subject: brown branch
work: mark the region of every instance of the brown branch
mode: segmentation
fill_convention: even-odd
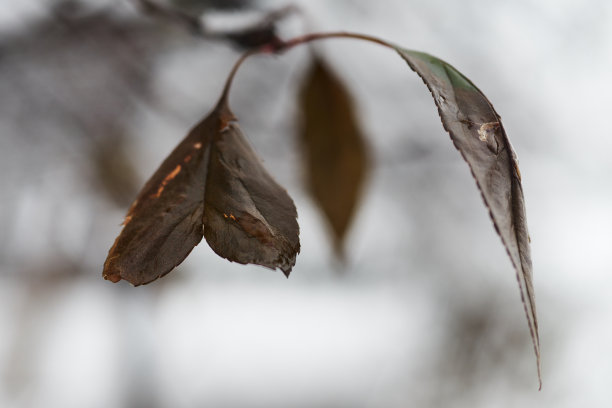
[[[207,30],[203,22],[198,18],[194,17],[175,8],[162,5],[154,1],[148,0],[134,0],[139,6],[142,11],[147,14],[165,19],[185,26],[190,32],[204,36],[208,36]]]
[[[152,0],[134,0],[144,13],[184,26],[190,32],[203,37],[213,39],[221,39],[228,40],[243,49],[250,49],[259,47],[263,45],[270,44],[277,45],[281,41],[276,35],[276,23],[294,13],[301,13],[301,10],[296,6],[292,5],[286,6],[268,13],[259,21],[251,25],[238,30],[224,31],[212,31],[207,28],[202,19],[191,15],[180,10],[169,6],[164,5]]]

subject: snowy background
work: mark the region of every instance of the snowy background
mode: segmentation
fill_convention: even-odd
[[[607,121],[612,103],[612,3],[608,1],[401,1],[297,1],[307,18],[291,17],[282,25],[286,38],[308,31],[349,30],[374,35],[411,49],[426,51],[451,63],[472,80],[496,106],[520,160],[531,237],[535,288],[542,340],[543,390],[538,392],[535,359],[513,269],[492,225],[467,167],[444,132],[427,89],[402,60],[387,49],[351,40],[331,40],[314,45],[351,89],[375,162],[347,244],[348,262],[344,266],[334,259],[324,220],[304,189],[295,142],[295,94],[309,59],[308,46],[277,57],[254,57],[240,69],[230,100],[242,128],[279,183],[287,188],[298,208],[302,249],[290,279],[260,267],[232,264],[216,256],[203,241],[177,270],[150,285],[134,288],[124,282],[115,285],[101,279],[102,265],[135,192],[217,99],[228,71],[239,54],[224,42],[203,40],[141,14],[128,1],[92,0],[79,25],[49,10],[50,1],[1,1],[0,18],[0,407],[541,407],[612,406],[612,280],[611,273],[612,139]],[[234,17],[217,12],[206,20],[221,27]],[[261,10],[284,6],[286,1],[259,1]],[[108,29],[128,25],[128,31]]]

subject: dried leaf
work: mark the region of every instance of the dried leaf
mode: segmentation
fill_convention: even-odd
[[[357,121],[351,97],[344,85],[320,58],[316,57],[306,77],[300,93],[300,105],[302,113],[302,125],[300,131],[300,138],[308,187],[314,199],[321,209],[331,228],[337,255],[342,256],[344,239],[358,204],[368,168],[368,158],[366,145]]]
[[[183,261],[204,236],[217,254],[230,260],[244,264],[251,263],[262,265],[273,269],[279,267],[288,277],[299,249],[297,217],[295,206],[285,190],[276,184],[246,141],[232,113],[224,103],[220,103],[175,149],[146,184],[132,205],[125,219],[123,229],[110,250],[103,271],[104,278],[116,282],[123,278],[135,285],[146,284],[166,274]]]
[[[540,357],[539,339],[534,290],[532,280],[532,265],[530,251],[530,240],[527,227],[520,171],[516,157],[501,122],[500,117],[484,94],[468,79],[449,64],[430,55],[396,47],[396,51],[423,80],[432,94],[444,127],[450,135],[454,144],[468,164],[479,188],[496,230],[500,236],[515,269],[537,360],[539,381],[541,386]]]
[[[297,216],[295,206],[285,190],[276,183],[266,171],[240,131],[237,122],[231,120],[218,137],[210,154],[204,204],[204,234],[209,244],[216,253],[230,260],[244,264],[253,263],[265,266],[273,269],[278,267],[288,276],[295,262],[299,248]]]

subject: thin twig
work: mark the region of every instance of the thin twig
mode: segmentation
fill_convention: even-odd
[[[386,41],[376,37],[358,33],[348,32],[326,32],[322,33],[313,33],[295,37],[286,41],[280,40],[269,43],[248,51],[241,56],[234,65],[227,79],[221,96],[218,105],[219,106],[227,104],[229,92],[234,78],[239,68],[248,57],[258,54],[278,54],[283,53],[296,46],[323,39],[340,38],[356,39],[375,43],[393,49],[394,45]]]

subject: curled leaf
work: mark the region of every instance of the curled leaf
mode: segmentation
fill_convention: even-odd
[[[300,106],[302,113],[301,129],[299,133],[308,187],[314,199],[322,211],[332,230],[336,253],[342,257],[344,239],[358,204],[368,168],[368,156],[365,142],[356,118],[351,96],[344,85],[319,57],[315,57],[312,65],[307,74],[300,93]]]
[[[396,47],[397,52],[422,79],[432,94],[444,127],[449,134],[454,144],[468,164],[479,188],[496,230],[500,236],[515,269],[537,360],[539,379],[541,388],[539,333],[532,276],[532,265],[530,251],[530,241],[527,227],[525,209],[521,180],[517,159],[503,127],[499,116],[487,98],[471,81],[449,64],[428,54],[408,50]]]
[[[262,265],[273,269],[279,267],[288,277],[299,249],[297,217],[295,206],[285,190],[276,183],[263,167],[259,159],[246,141],[232,113],[223,101],[205,119],[195,126],[185,139],[179,144],[145,185],[130,208],[124,222],[124,227],[110,250],[104,266],[103,277],[114,282],[124,279],[135,285],[146,284],[166,274],[183,261],[204,236],[215,252],[228,260],[245,264],[250,263]]]

